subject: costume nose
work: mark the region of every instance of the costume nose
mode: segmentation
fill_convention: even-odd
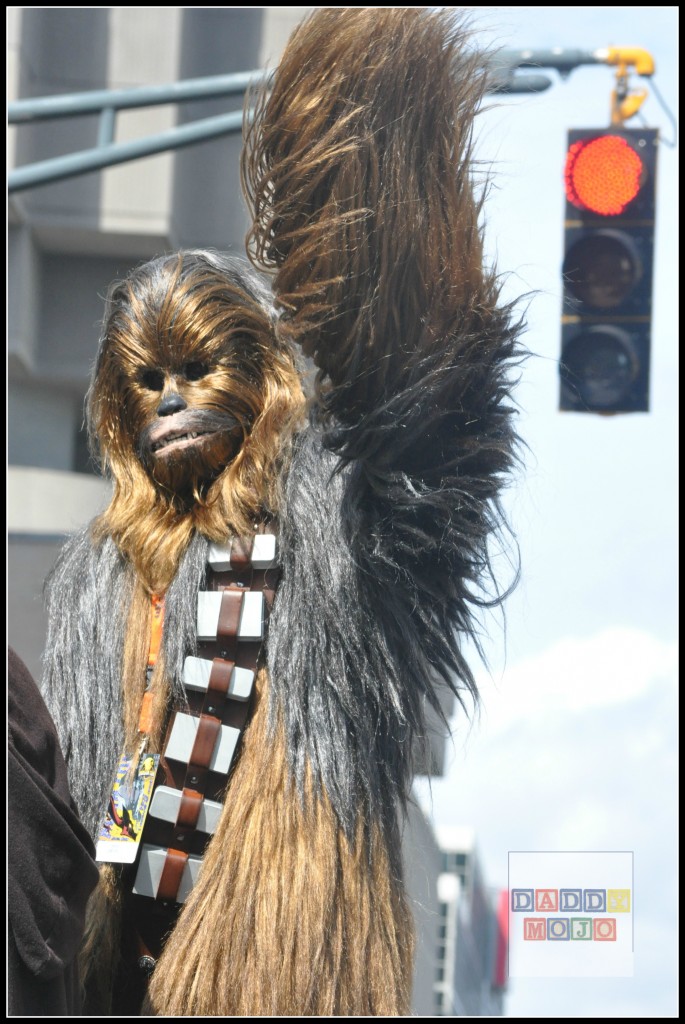
[[[181,411],[187,408],[187,403],[178,393],[174,392],[165,396],[160,403],[157,410],[158,416],[167,416]]]

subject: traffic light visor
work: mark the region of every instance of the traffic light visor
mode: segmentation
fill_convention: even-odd
[[[565,185],[567,199],[577,207],[603,216],[620,215],[638,194],[645,178],[645,168],[641,157],[622,137],[615,135],[602,135],[592,139],[583,139],[572,144],[568,150],[565,169]]]

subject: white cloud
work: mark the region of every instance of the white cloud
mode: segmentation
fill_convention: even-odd
[[[590,637],[564,637],[539,654],[504,670],[503,677],[499,682],[482,679],[483,707],[480,729],[486,736],[519,727],[522,720],[529,724],[573,712],[586,712],[626,702],[646,692],[659,680],[675,680],[677,657],[676,645],[666,643],[649,633],[632,628],[617,627],[605,629]]]

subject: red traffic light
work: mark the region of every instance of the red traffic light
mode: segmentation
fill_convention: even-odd
[[[612,126],[604,129],[586,128],[568,131],[564,172],[565,205],[559,408],[563,411],[606,414],[649,411],[649,395],[656,170],[658,130],[645,128],[633,129]]]
[[[638,194],[645,178],[645,169],[641,157],[622,137],[615,135],[602,135],[591,139],[580,140],[572,144],[568,150],[565,169],[566,198],[575,206],[603,216],[620,215]]]

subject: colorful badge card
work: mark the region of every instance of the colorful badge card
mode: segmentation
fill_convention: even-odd
[[[104,820],[100,828],[96,849],[97,862],[129,864],[134,862],[137,856],[144,823],[149,809],[160,755],[148,755],[141,758],[137,767],[133,768],[131,756],[123,756],[119,764],[115,781]]]

